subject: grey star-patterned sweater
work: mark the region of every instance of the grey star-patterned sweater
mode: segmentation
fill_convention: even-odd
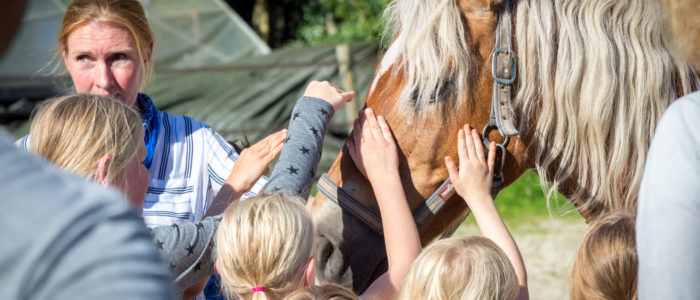
[[[327,102],[319,98],[303,97],[296,102],[290,121],[286,141],[277,163],[263,191],[268,193],[280,191],[288,196],[299,196],[305,199],[308,198],[316,167],[320,159],[322,145],[328,123],[334,112],[333,107]],[[196,283],[206,279],[215,272],[214,241],[215,232],[223,216],[219,215],[197,222],[155,227],[150,230],[155,245],[169,267],[174,280],[175,291],[178,297],[182,297],[184,290]]]
[[[298,196],[304,199],[308,198],[315,176],[316,168],[321,157],[322,144],[327,131],[327,126],[334,112],[333,106],[322,99],[310,97],[303,97],[298,101],[293,110],[288,129],[287,139],[281,153],[278,161],[263,191],[267,193],[281,192],[287,196]]]

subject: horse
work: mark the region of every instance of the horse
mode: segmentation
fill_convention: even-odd
[[[457,157],[456,132],[465,123],[484,130],[483,137],[502,144],[502,185],[507,186],[528,169],[534,169],[540,176],[549,198],[555,190],[566,196],[588,220],[610,210],[636,207],[636,198],[648,147],[661,114],[674,99],[698,88],[697,74],[690,65],[671,54],[666,32],[667,26],[658,3],[647,0],[395,0],[389,4],[384,15],[393,39],[376,69],[372,85],[366,96],[365,105],[386,118],[393,132],[399,150],[401,179],[411,210],[418,211],[448,176],[443,158],[447,156]],[[344,146],[325,178],[326,188],[308,205],[316,227],[316,277],[321,282],[336,282],[360,292],[386,270],[387,264],[380,224],[372,223],[369,216],[379,214],[371,186],[356,168]],[[440,210],[418,226],[422,244],[451,233],[469,213],[468,207],[461,199],[441,195]],[[507,141],[492,126],[492,101],[494,81],[509,86],[512,118],[518,132]],[[512,40],[512,49],[494,49],[497,25],[512,20],[512,29],[501,35]],[[512,53],[512,75],[496,75],[493,56]]]

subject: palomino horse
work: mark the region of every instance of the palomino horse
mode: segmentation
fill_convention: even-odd
[[[393,0],[385,15],[395,31],[393,41],[377,69],[373,85],[366,98],[366,104],[388,120],[400,150],[400,169],[405,193],[412,209],[417,210],[448,176],[442,159],[448,155],[456,158],[456,131],[465,123],[484,129],[490,118],[493,79],[491,69],[499,12],[514,22],[512,32],[504,35],[513,38],[516,65],[512,90],[513,113],[520,133],[507,143],[502,183],[507,186],[528,169],[534,168],[551,187],[570,198],[588,219],[608,210],[636,206],[637,192],[648,146],[660,116],[672,100],[691,91],[697,84],[697,75],[687,63],[677,61],[670,55],[665,38],[665,25],[657,3],[650,0],[511,0],[507,10],[504,0]],[[358,218],[357,209],[378,215],[378,208],[369,183],[358,171],[344,148],[329,171],[328,178],[341,187],[337,191],[357,201],[339,205],[320,193],[310,207],[317,230],[317,276],[320,281],[339,282],[360,292],[386,269],[385,249],[380,231]],[[458,225],[468,212],[465,202],[453,197],[419,230],[424,245]],[[497,131],[492,130],[489,137],[501,141]]]

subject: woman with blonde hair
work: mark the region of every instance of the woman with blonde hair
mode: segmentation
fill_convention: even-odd
[[[637,299],[637,273],[638,263],[635,239],[635,214],[629,211],[615,211],[602,216],[592,222],[586,232],[578,249],[576,259],[570,276],[570,298],[575,300],[582,299]]]
[[[240,174],[238,165],[239,153],[221,136],[207,125],[186,116],[169,114],[156,108],[152,99],[141,91],[152,77],[153,69],[153,53],[156,42],[142,6],[138,0],[72,0],[64,15],[57,39],[60,58],[69,73],[77,93],[86,93],[108,97],[119,101],[134,109],[139,115],[144,132],[143,138],[146,149],[144,165],[150,173],[146,191],[146,205],[143,214],[146,225],[150,227],[191,222],[222,213],[228,205],[212,205],[221,202],[230,203],[233,199],[249,197],[259,192],[267,181],[263,176],[251,179]],[[19,146],[26,149],[32,141],[29,135],[18,141]],[[278,143],[270,145],[277,152],[281,149],[283,138]],[[285,132],[278,132],[274,135],[282,136]]]

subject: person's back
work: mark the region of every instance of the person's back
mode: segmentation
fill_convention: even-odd
[[[118,194],[68,174],[63,173],[34,157],[17,149],[4,133],[0,132],[0,193],[0,219],[4,227],[0,232],[0,292],[8,299],[172,299],[173,295],[170,276],[152,244],[143,222],[137,213],[130,208]]]

